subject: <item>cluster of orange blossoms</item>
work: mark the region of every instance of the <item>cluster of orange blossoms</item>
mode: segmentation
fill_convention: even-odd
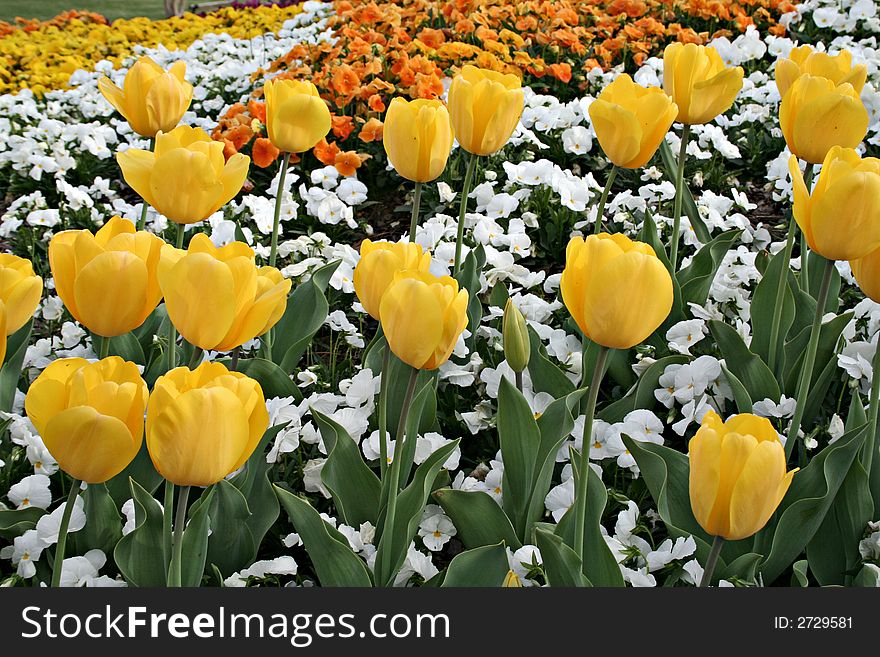
[[[702,44],[713,38],[745,30],[752,25],[776,35],[785,31],[775,18],[795,8],[790,0],[532,0],[520,2],[497,0],[400,0],[388,2],[339,0],[329,24],[338,37],[333,43],[301,44],[271,64],[268,72],[286,77],[313,81],[334,112],[332,127],[333,141],[322,141],[312,152],[324,165],[335,165],[342,175],[350,175],[369,155],[356,150],[382,138],[382,117],[391,96],[434,99],[443,94],[442,79],[467,64],[520,76],[532,87],[566,96],[586,88],[586,74],[594,67],[609,67],[623,62],[638,65],[671,41]],[[235,104],[220,120],[213,138],[224,141],[227,157],[249,146],[255,165],[267,168],[279,155],[265,137],[260,88],[248,104]],[[348,150],[338,144],[356,136],[355,150]],[[705,32],[682,26],[682,22],[704,28]]]

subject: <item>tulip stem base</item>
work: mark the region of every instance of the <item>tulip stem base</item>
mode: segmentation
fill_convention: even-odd
[[[680,147],[678,158],[678,167],[676,173],[676,189],[673,213],[673,229],[670,246],[670,256],[669,260],[671,269],[670,273],[674,276],[677,270],[680,235],[681,216],[684,190],[684,174],[687,149],[691,129],[689,124],[683,124]]]
[[[785,445],[786,461],[790,459],[794,446],[797,441],[806,406],[809,393],[821,329],[821,319],[824,314],[832,277],[835,267],[834,260],[825,260],[823,276],[819,292],[816,301],[816,308],[810,334],[809,342],[798,380],[796,407]]]
[[[515,384],[518,391],[522,394],[523,392],[523,371],[515,371]]]
[[[168,332],[167,359],[166,363],[167,367],[166,371],[170,371],[177,366],[177,330],[169,315],[168,319],[169,323]],[[176,249],[183,249],[185,225],[177,223],[176,226]]]
[[[388,467],[387,440],[387,406],[388,384],[390,364],[390,346],[386,343],[383,350],[383,362],[380,383],[378,414],[379,448],[379,455],[381,479],[384,481]]]
[[[136,228],[139,231],[145,229],[147,214],[148,214],[149,204],[146,199],[142,199],[143,203],[141,213],[137,223]],[[153,151],[155,144],[155,138],[151,138],[149,145],[149,151]]]
[[[589,387],[577,478],[576,483],[576,491],[574,503],[575,523],[574,550],[584,564],[586,555],[584,553],[584,540],[589,474],[589,462],[590,446],[592,438],[592,429],[599,388],[602,380],[609,351],[608,347],[600,346],[596,359]]]
[[[606,183],[599,200],[594,229],[594,234],[597,235],[602,232],[604,212],[610,191],[618,172],[618,168],[616,165],[612,165]]]
[[[241,351],[241,346],[238,346],[233,349],[230,362],[229,369],[231,371],[236,371],[237,369]]]
[[[171,556],[173,519],[175,490],[175,485],[166,479],[163,502],[163,548],[165,563],[170,566]],[[166,570],[166,582],[168,575]]]
[[[409,234],[409,242],[415,242],[416,232],[419,222],[420,201],[422,190],[422,182],[416,182],[415,185],[411,214],[411,218]]]
[[[58,533],[58,540],[55,551],[52,574],[51,587],[56,588],[60,586],[64,558],[69,524],[76,499],[80,491],[80,480],[73,480],[71,486],[65,505]]]
[[[715,569],[722,549],[724,544],[724,539],[719,536],[715,536],[706,562],[702,578],[698,587],[709,587]]]
[[[100,339],[100,348],[99,359],[103,359],[108,357],[110,349],[110,343],[111,339],[109,337],[101,336]]]
[[[274,267],[276,262],[279,231],[280,227],[280,216],[285,179],[289,165],[291,155],[289,152],[285,152],[282,159],[276,192],[276,197],[270,251],[269,266]]]
[[[470,153],[465,176],[461,193],[460,207],[458,220],[456,244],[453,271],[453,277],[456,277],[460,271],[464,232],[465,221],[469,195],[470,193],[478,155]]]
[[[180,494],[178,499],[172,538],[172,553],[171,562],[169,566],[168,581],[168,587],[182,587],[182,558],[183,536],[185,527],[188,498],[190,490],[190,486],[182,486],[180,490]]]

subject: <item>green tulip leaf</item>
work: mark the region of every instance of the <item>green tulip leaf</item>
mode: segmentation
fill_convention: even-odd
[[[211,528],[211,521],[210,512],[212,504],[212,499],[216,492],[218,485],[213,485],[206,490],[198,506],[190,510],[190,519],[183,533],[181,555],[181,587],[197,587],[201,584],[207,562],[209,533]],[[229,488],[235,489],[229,483]]]
[[[274,490],[291,521],[295,530],[300,536],[314,568],[319,583],[325,587],[372,587],[372,579],[362,559],[353,552],[345,536],[321,518],[317,511],[304,499],[275,484]]]
[[[164,539],[162,506],[134,480],[130,479],[130,488],[135,510],[135,529],[120,539],[114,550],[114,560],[122,575],[130,585],[140,587],[164,587],[167,582],[167,576],[163,550],[156,547],[163,545]]]
[[[856,587],[875,588],[880,587],[880,571],[876,568],[871,568],[867,565],[863,565],[853,580],[852,585]]]
[[[321,474],[321,479],[331,493],[340,516],[344,523],[353,527],[359,527],[364,521],[375,525],[378,517],[381,485],[375,474],[363,461],[357,444],[343,427],[332,419],[312,408],[311,413],[316,422],[324,442],[328,456]]]
[[[836,362],[836,353],[841,334],[853,316],[853,312],[846,312],[823,324],[821,328],[812,377],[811,391],[817,386],[817,382],[825,371],[829,362]],[[798,382],[809,340],[811,327],[805,327],[790,340],[785,345],[784,389],[787,394],[794,395],[797,389]],[[804,418],[804,426],[808,425],[813,415],[809,403]]]
[[[228,480],[222,480],[205,491],[199,501],[199,507],[203,504],[209,504],[206,512],[210,520],[210,536],[208,537],[206,562],[219,570],[224,576],[228,576],[251,564],[256,557],[258,545],[248,523],[251,513],[248,501],[239,489]],[[194,504],[190,512],[194,515],[200,511]]]
[[[683,209],[688,218],[697,238],[701,243],[706,244],[711,240],[710,232],[701,215],[687,184],[682,186],[683,196]],[[663,164],[663,169],[668,180],[674,184],[677,178],[678,166],[677,158],[665,138],[660,144],[659,151]]]
[[[731,246],[739,237],[742,231],[737,229],[721,233],[709,242],[704,244],[692,259],[689,265],[677,273],[676,277],[681,289],[682,304],[693,303],[699,306],[705,305],[709,294],[711,285],[726,253],[730,250]]]
[[[0,369],[0,411],[7,412],[11,411],[19,381],[24,360],[30,340],[33,324],[33,318],[19,330],[7,337],[6,354],[5,358]]]
[[[505,513],[490,495],[483,491],[466,491],[444,488],[434,492],[433,496],[451,519],[457,531],[456,536],[468,549],[497,544],[501,542],[515,550],[522,545]]]
[[[650,365],[639,378],[635,385],[620,399],[606,406],[597,412],[597,416],[607,422],[612,423],[621,422],[629,412],[639,409],[653,409],[657,401],[653,393],[659,386],[659,380],[666,368],[670,365],[687,363],[689,359],[683,355],[671,355],[659,359]]]
[[[250,513],[246,521],[253,537],[257,550],[263,539],[280,514],[279,502],[268,476],[270,467],[266,460],[266,448],[287,424],[283,424],[268,428],[260,443],[246,463],[244,468],[230,480],[248,502]]]
[[[776,374],[782,371],[785,340],[793,324],[796,311],[794,290],[798,285],[789,268],[790,263],[786,262],[784,249],[772,258],[757,285],[753,294],[751,306],[751,316],[752,338],[750,349],[766,363],[769,363],[769,358],[773,316],[776,311],[780,311],[779,329],[776,344],[777,361],[776,366]],[[776,296],[781,276],[786,276],[783,292],[783,302],[781,308],[777,308]]]
[[[752,400],[747,390],[740,380],[724,365],[722,365],[722,370],[731,388],[737,408],[738,413],[752,413]]]
[[[111,554],[116,544],[122,536],[122,520],[117,505],[109,493],[105,484],[91,484],[80,494],[83,500],[87,521],[84,527],[79,531],[69,536],[74,546],[74,553],[85,554],[88,550],[96,548],[100,549],[106,554]]]
[[[528,370],[532,383],[534,392],[545,392],[556,398],[563,397],[575,391],[575,385],[564,372],[547,357],[547,352],[539,337],[532,327],[528,327],[530,343],[530,359],[528,365]]]
[[[124,503],[132,497],[131,493],[130,480],[134,480],[152,496],[164,480],[154,467],[145,442],[143,442],[138,453],[129,465],[121,473],[104,483],[117,508],[121,508]]]
[[[809,564],[808,560],[804,559],[795,562],[792,566],[792,577],[791,586],[808,587],[809,583],[808,570],[809,572]]]
[[[254,379],[260,384],[266,399],[278,397],[293,397],[295,401],[301,401],[303,397],[301,391],[293,382],[288,374],[273,362],[262,358],[239,359],[235,370]],[[228,367],[232,364],[230,358],[219,361]]]
[[[808,292],[813,299],[817,299],[820,289],[825,267],[827,261],[825,258],[814,251],[810,250],[808,254]],[[831,270],[831,281],[827,296],[826,306],[824,310],[825,313],[836,313],[840,305],[840,299],[841,277],[835,266]]]
[[[11,542],[26,531],[35,528],[37,522],[46,512],[46,510],[31,506],[22,509],[12,510],[0,510],[0,537]]]
[[[590,580],[583,574],[581,561],[577,553],[558,536],[545,529],[537,528],[535,532],[536,545],[541,552],[544,572],[547,584],[552,587],[592,587]]]
[[[456,555],[449,565],[442,586],[443,588],[458,587],[473,587],[496,588],[502,585],[509,571],[509,566],[505,546],[501,543],[494,545],[483,546],[471,549]]]
[[[749,349],[735,328],[723,322],[716,320],[709,320],[709,326],[710,330],[718,345],[727,367],[739,380],[748,392],[751,400],[762,400],[768,398],[779,401],[780,395],[779,386],[775,377],[763,360]]]

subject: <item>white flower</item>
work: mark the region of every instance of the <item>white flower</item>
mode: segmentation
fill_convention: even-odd
[[[703,339],[707,334],[705,322],[701,319],[693,319],[679,322],[671,327],[667,332],[665,337],[671,348],[676,351],[683,354],[690,355],[690,348],[695,344]]]
[[[37,521],[36,530],[40,539],[47,546],[57,543],[63,514],[65,510],[66,501],[49,514],[43,516]],[[68,529],[68,534],[76,532],[82,529],[86,523],[86,515],[84,509],[84,503],[83,498],[80,494],[76,499],[70,518]]]
[[[262,578],[268,575],[296,575],[298,568],[296,561],[291,556],[281,556],[271,560],[267,560],[257,561],[249,567],[232,575],[224,580],[224,586],[229,587],[245,587],[249,577]]]
[[[50,489],[50,478],[42,474],[36,474],[24,477],[20,482],[11,486],[8,491],[7,496],[10,502],[16,505],[16,509],[22,509],[30,507],[45,509],[51,504],[52,496]]]
[[[782,395],[778,404],[768,397],[753,404],[752,412],[756,415],[768,418],[788,418],[793,416],[796,405],[796,400]]]
[[[17,574],[21,577],[27,579],[33,577],[36,573],[35,563],[39,560],[46,545],[44,541],[38,536],[37,530],[32,529],[25,531],[22,535],[15,538],[12,546],[3,547],[0,551],[0,558],[11,559],[12,563],[17,566]]]
[[[321,478],[321,472],[327,459],[318,458],[309,460],[303,468],[303,481],[304,487],[307,492],[319,492],[328,500],[331,496],[329,490],[325,487]]]
[[[438,505],[428,504],[423,511],[418,531],[418,535],[420,536],[425,547],[432,551],[440,551],[457,531],[450,518],[446,516]]]
[[[583,155],[590,151],[592,144],[592,137],[590,132],[585,126],[572,126],[563,131],[561,138],[565,152],[577,155]]]
[[[108,577],[99,575],[100,569],[105,565],[107,558],[103,551],[99,549],[91,549],[84,555],[65,558],[63,563],[60,583],[61,587],[126,587],[126,582]]]

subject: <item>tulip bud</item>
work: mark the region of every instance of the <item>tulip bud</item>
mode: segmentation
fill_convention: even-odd
[[[508,299],[503,315],[502,326],[503,347],[506,360],[509,366],[516,372],[521,372],[527,368],[530,357],[530,342],[527,325],[523,316],[512,300]]]
[[[739,540],[753,535],[763,528],[785,495],[797,469],[787,472],[784,447],[768,419],[749,414],[734,415],[725,422],[711,409],[704,417],[700,428],[689,444],[690,471],[689,480],[690,501],[695,518],[708,534],[730,540]]]
[[[70,358],[53,361],[30,386],[25,401],[26,412],[50,453],[62,469],[73,477],[91,484],[107,481],[122,471],[136,456],[142,444],[144,425],[144,413],[148,397],[148,389],[135,364],[114,356],[91,363],[81,358]]]
[[[390,163],[401,176],[415,182],[428,182],[440,176],[445,168],[453,143],[453,135],[448,110],[439,100],[416,99],[408,102],[399,96],[392,100],[386,115],[383,130],[383,144]]]
[[[277,78],[267,81],[263,88],[266,102],[266,122],[269,139],[273,145],[283,152],[294,153],[302,153],[312,148],[326,136],[331,127],[331,116],[326,103],[321,98],[315,85],[311,82]]]
[[[648,244],[631,240],[624,235],[603,233],[585,238],[575,237],[569,242],[566,253],[566,263],[560,281],[560,288],[565,305],[586,337],[605,347],[626,349],[641,343],[661,325],[671,310],[673,299],[672,281],[668,271]]]
[[[727,67],[714,47],[676,42],[667,46],[664,52],[663,61],[664,66],[663,87],[678,107],[677,121],[690,125],[707,123],[728,110],[732,105],[742,87],[743,73],[742,67]]]
[[[795,80],[783,98],[779,110],[780,127],[791,152],[805,161],[815,164],[821,163],[832,147],[856,148],[866,135],[869,123],[868,113],[859,95],[848,82],[837,86],[829,79],[804,75]]]
[[[207,235],[199,233],[191,239],[188,250],[177,249],[169,245],[163,246],[159,266],[158,279],[169,317],[181,335],[192,344],[206,350],[228,351],[264,334],[276,324],[285,312],[291,281],[284,278],[275,267],[257,267],[253,250],[242,242],[234,242],[219,248],[215,247]]]
[[[263,392],[258,382],[238,372],[232,372],[220,363],[205,361],[193,371],[183,366],[172,370],[157,380],[149,400],[146,422],[146,440],[150,456],[157,471],[167,480],[181,486],[210,486],[242,467],[254,451],[268,426],[269,418]]]
[[[40,302],[43,289],[43,280],[34,273],[31,262],[23,258],[10,254],[0,254],[0,300],[5,305],[6,321],[4,336],[13,334],[24,326],[33,316]]]
[[[503,74],[490,70],[467,65],[454,78],[448,94],[448,106],[455,137],[463,149],[470,153],[478,155],[490,155],[504,147],[517,125],[524,107],[524,95],[519,78],[512,74]]]
[[[847,82],[852,85],[857,94],[861,94],[867,77],[867,67],[863,64],[852,66],[852,54],[846,49],[833,56],[827,53],[816,51],[809,45],[804,45],[792,49],[788,57],[779,59],[775,66],[775,73],[777,88],[782,99],[796,79],[804,75],[826,78],[838,86]]]
[[[148,56],[142,56],[126,74],[122,90],[105,76],[99,80],[98,86],[102,94],[124,117],[135,132],[145,137],[155,137],[158,132],[169,132],[177,126],[190,104],[193,96],[193,86],[184,79],[186,63],[178,60],[167,72]]]
[[[146,231],[137,231],[130,221],[114,216],[94,235],[87,230],[72,230],[59,232],[52,237],[48,251],[50,265],[58,294],[73,317],[94,333],[106,337],[122,335],[140,326],[156,307],[162,297],[157,278],[160,251],[164,242],[158,237]]]
[[[876,158],[861,158],[855,150],[834,146],[829,151],[825,159],[818,179],[811,192],[808,191],[796,158],[792,156],[788,163],[793,185],[793,214],[805,237],[810,248],[824,257],[833,260],[858,260],[880,247],[880,161]]]
[[[170,132],[157,134],[155,152],[133,149],[117,153],[117,160],[126,181],[145,201],[170,220],[180,224],[189,224],[205,220],[239,193],[246,179],[250,160],[247,156],[237,153],[225,161],[222,143],[211,139],[202,129],[180,126]]]
[[[513,570],[509,570],[502,584],[502,588],[523,588],[522,582],[520,578]]]
[[[371,317],[378,320],[381,299],[397,272],[404,270],[415,270],[428,273],[431,262],[431,255],[423,251],[421,245],[411,242],[399,242],[395,243],[384,241],[373,242],[366,238],[360,245],[360,259],[354,270],[353,281],[355,292],[361,304]]]
[[[447,361],[467,323],[468,291],[459,289],[457,281],[449,276],[436,277],[427,272],[404,270],[396,273],[392,282],[381,299],[379,315],[383,330],[391,350],[398,358],[417,369],[434,370]]]
[[[646,88],[633,82],[629,75],[623,74],[606,87],[589,107],[589,114],[598,139],[607,157],[617,166],[630,169],[641,168],[652,158],[678,114],[678,107],[659,87]]]

